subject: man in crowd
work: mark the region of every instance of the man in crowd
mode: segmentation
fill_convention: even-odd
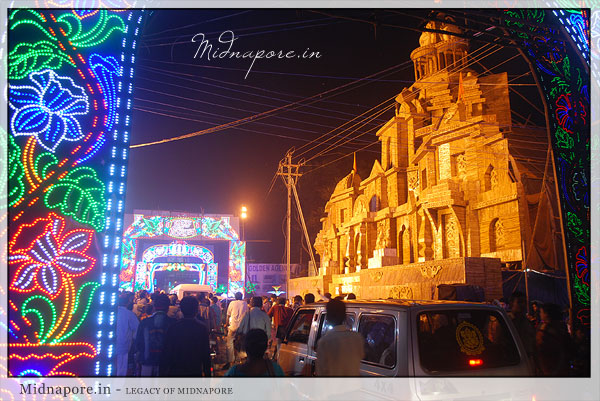
[[[315,298],[314,294],[310,293],[307,293],[304,298],[304,304],[310,304],[315,302]]]
[[[520,291],[516,291],[509,297],[509,304],[510,310],[508,314],[516,328],[530,360],[532,364],[534,363],[535,345],[535,330],[533,326],[526,316],[526,295]]]
[[[153,301],[155,312],[140,323],[136,336],[136,349],[140,354],[141,372],[141,376],[158,376],[160,360],[165,345],[164,340],[167,330],[176,321],[166,315],[170,304],[170,300],[166,294],[157,294]]]
[[[331,300],[331,293],[327,292],[323,294],[322,295],[320,289],[317,289],[317,293],[320,297],[320,300],[323,301],[327,302]]]
[[[180,309],[183,315],[183,318],[169,327],[166,333],[165,340],[165,347],[161,357],[160,372],[160,376],[192,377],[211,376],[211,366],[209,342],[209,333],[206,324],[194,318],[198,312],[198,301],[196,297],[190,296],[184,296],[180,302]]]
[[[292,307],[295,312],[300,306],[302,306],[302,300],[303,302],[302,296],[298,295],[295,295],[293,299],[293,305]]]
[[[253,329],[248,332],[245,338],[244,344],[248,357],[245,363],[232,367],[224,376],[242,377],[285,376],[282,368],[275,362],[265,359],[265,355],[268,345],[267,335],[260,329]]]
[[[214,331],[218,333],[221,333],[221,327],[222,311],[218,301],[218,299],[215,295],[211,299],[210,311],[211,321],[214,321],[214,327],[212,327],[212,331]]]
[[[179,309],[178,303],[178,299],[176,294],[170,294],[169,297],[171,303],[168,310],[167,315],[172,318],[181,319],[182,315]]]
[[[364,339],[362,335],[347,328],[344,323],[346,318],[346,308],[344,302],[340,300],[335,299],[328,302],[326,306],[327,320],[333,327],[322,337],[317,341],[317,349],[316,372],[317,376],[332,376],[336,377],[345,376],[349,376],[353,377],[360,376],[360,362],[364,356]]]
[[[250,329],[262,329],[267,335],[269,341],[271,338],[271,318],[262,309],[262,297],[254,296],[251,301],[251,308],[244,316],[238,329],[242,334],[246,334]]]
[[[124,292],[119,295],[118,303],[116,331],[116,349],[117,363],[116,376],[127,376],[128,370],[128,355],[136,333],[138,328],[139,322],[137,316],[132,312],[133,304],[133,293],[128,292]]]
[[[145,290],[141,290],[137,295],[137,299],[135,300],[135,304],[132,310],[136,315],[139,319],[144,313],[146,308],[150,303],[148,292]]]
[[[279,349],[282,340],[285,334],[284,332],[293,314],[293,310],[285,305],[286,300],[284,298],[280,298],[277,304],[272,307],[268,314],[269,316],[273,318],[273,324],[275,335],[277,342],[276,349],[273,355],[276,355],[276,350]]]
[[[569,363],[571,346],[571,342],[566,325],[563,320],[561,308],[557,305],[552,303],[546,303],[540,307],[540,316],[541,320],[536,332],[536,353],[538,370],[538,374],[543,376],[562,377],[568,376],[569,372]]]
[[[239,327],[242,320],[248,309],[247,303],[243,300],[243,296],[241,292],[237,292],[235,295],[236,300],[231,302],[227,309],[228,328],[227,343],[228,362],[222,369],[228,369],[232,363],[235,363],[236,355],[234,348],[234,343],[235,333]]]
[[[269,313],[268,312],[272,306],[273,305],[269,298],[265,296],[263,296],[263,308],[262,308],[265,313]]]
[[[198,313],[196,317],[198,319],[202,321],[208,326],[209,330],[211,329],[210,320],[210,313],[209,308],[206,304],[206,298],[204,293],[199,293],[198,295],[197,293],[198,307]]]

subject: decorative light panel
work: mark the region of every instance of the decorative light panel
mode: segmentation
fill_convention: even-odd
[[[123,124],[130,119],[132,88],[134,45],[144,13],[139,10],[64,10],[9,9],[8,14],[9,46],[7,59],[9,120],[8,159],[9,252],[8,256],[9,304],[8,318],[9,374],[15,376],[109,376],[114,370],[113,344],[115,339],[115,319],[118,265],[118,247],[121,237],[122,206],[125,186],[129,127]]]

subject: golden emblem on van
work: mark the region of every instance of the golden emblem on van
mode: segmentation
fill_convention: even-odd
[[[468,322],[464,321],[457,326],[456,333],[456,339],[460,347],[460,351],[468,355],[477,355],[482,353],[485,349],[483,342],[483,337],[481,331],[474,325]]]

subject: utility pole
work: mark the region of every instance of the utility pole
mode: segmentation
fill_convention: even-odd
[[[287,212],[286,216],[287,222],[286,237],[286,292],[289,296],[289,285],[291,269],[291,214],[292,188],[295,188],[295,183],[300,175],[298,171],[301,164],[292,164],[292,159],[293,149],[290,149],[287,153],[284,159],[280,162],[277,174],[282,177],[287,188]]]
[[[292,168],[291,163],[292,153],[291,151],[286,155],[287,179],[287,232],[286,237],[287,241],[286,246],[286,297],[289,298],[289,293],[290,287],[289,285],[291,273],[291,188],[292,184],[291,169]]]

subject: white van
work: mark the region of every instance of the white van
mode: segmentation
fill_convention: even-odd
[[[382,301],[346,301],[346,326],[362,334],[365,340],[365,356],[361,363],[360,370],[362,376],[383,376],[406,377],[441,376],[531,376],[533,372],[523,345],[512,322],[501,308],[491,304],[441,301],[386,300]],[[316,303],[300,307],[293,316],[287,328],[285,337],[278,353],[278,361],[287,377],[309,372],[314,375],[317,353],[315,343],[331,328],[326,322],[326,303]]]
[[[176,294],[179,301],[185,296],[191,295],[195,296],[198,294],[203,293],[205,296],[209,294],[215,292],[210,285],[190,284],[179,284],[170,291],[170,294]]]

